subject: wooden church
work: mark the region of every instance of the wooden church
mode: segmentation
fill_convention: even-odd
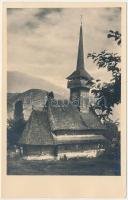
[[[92,81],[93,79],[90,74],[86,71],[84,61],[83,35],[82,30],[82,22],[80,28],[79,42],[78,51],[77,63],[75,71],[71,75],[67,77],[68,81],[67,87],[70,89],[70,100],[65,104],[59,100],[56,104],[55,102],[54,95],[49,95],[46,105],[42,111],[33,110],[25,128],[21,137],[19,141],[20,146],[23,148],[23,155],[30,156],[34,155],[38,156],[45,155],[49,155],[55,157],[60,156],[80,156],[88,156],[95,152],[96,157],[97,153],[105,149],[108,142],[109,135],[112,134],[108,128],[104,125],[101,122],[95,113],[90,109],[89,94],[90,89],[92,85]]]

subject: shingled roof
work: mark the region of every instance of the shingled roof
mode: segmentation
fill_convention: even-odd
[[[50,124],[51,129],[52,131],[61,130],[66,130],[73,131],[74,129],[75,133],[77,130],[87,130],[92,129],[90,130],[97,129],[99,130],[106,129],[106,128],[100,121],[98,118],[91,110],[87,113],[83,113],[79,112],[77,108],[70,103],[67,103],[69,104],[62,106],[64,105],[52,106],[51,103],[48,107],[48,116]]]
[[[83,130],[87,129],[87,127],[86,123],[82,118],[79,111],[78,111],[76,107],[69,103],[70,104],[64,105],[64,106],[60,104],[61,105],[55,106],[49,105],[48,108],[48,115],[50,123],[51,129],[52,131],[59,130]]]
[[[84,69],[80,69],[78,70],[79,69],[76,70],[69,76],[66,78],[70,80],[78,78],[84,78],[85,80],[92,81],[93,79],[89,73]]]
[[[96,115],[97,114],[94,114],[90,109],[88,113],[80,113],[81,117],[82,117],[83,121],[85,121],[88,128],[89,129],[98,129],[103,130],[101,129],[106,129],[106,126],[103,124],[101,122]]]
[[[89,113],[83,114],[78,111],[77,108],[70,103],[64,106],[61,103],[57,106],[51,105],[49,102],[46,107],[43,111],[37,111],[33,110],[22,135],[19,142],[21,144],[42,145],[51,145],[55,144],[55,140],[53,136],[54,133],[58,132],[63,135],[63,134],[76,135],[82,134],[86,134],[86,131],[90,130],[92,133],[90,132],[91,135],[93,132],[94,128],[96,130],[104,130],[107,128],[103,125],[102,125],[98,118],[90,111]],[[96,140],[103,139],[103,136],[102,138],[97,135],[94,137],[90,137],[90,140]],[[88,141],[88,137],[84,139]]]
[[[49,123],[48,116],[46,111],[37,111],[33,110],[25,128],[25,130],[23,132],[22,136],[19,141],[20,144],[40,145],[50,145],[54,144],[54,140],[52,134],[49,132],[51,132]]]

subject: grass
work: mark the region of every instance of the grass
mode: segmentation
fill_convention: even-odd
[[[56,161],[58,160],[52,161],[32,161],[31,159],[31,161],[19,159],[20,160],[8,160],[7,173],[9,175],[108,175],[112,176],[116,175],[120,175],[120,163],[121,162],[110,159],[97,158],[99,159],[81,159],[62,161],[63,160]]]

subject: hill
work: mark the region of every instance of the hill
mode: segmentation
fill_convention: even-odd
[[[38,89],[32,89],[28,90],[22,93],[8,93],[7,96],[7,105],[8,115],[8,119],[11,118],[13,118],[14,108],[16,101],[21,100],[22,100],[24,109],[24,113],[25,119],[29,119],[27,118],[29,117],[32,110],[32,106],[36,109],[40,110],[41,109],[42,109],[46,102],[47,98],[47,96],[48,92],[44,90]],[[62,96],[55,94],[56,98],[60,98]]]
[[[58,94],[63,97],[67,97],[68,95],[68,90],[65,89],[60,86],[56,86],[55,84],[50,83],[50,82],[45,80],[41,78],[39,78],[32,76],[16,71],[8,71],[7,76],[7,87],[8,93],[20,93],[29,90],[33,88],[34,89],[38,89],[36,88],[43,90],[50,91],[48,92],[52,91],[57,94]]]

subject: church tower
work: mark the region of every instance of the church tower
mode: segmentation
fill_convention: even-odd
[[[77,62],[76,69],[71,75],[67,77],[68,81],[67,87],[70,89],[70,101],[77,106],[80,112],[87,113],[89,110],[89,93],[92,83],[92,79],[93,79],[85,69],[84,58],[83,38],[82,23],[82,22],[81,21],[80,29],[79,40],[78,51]]]

